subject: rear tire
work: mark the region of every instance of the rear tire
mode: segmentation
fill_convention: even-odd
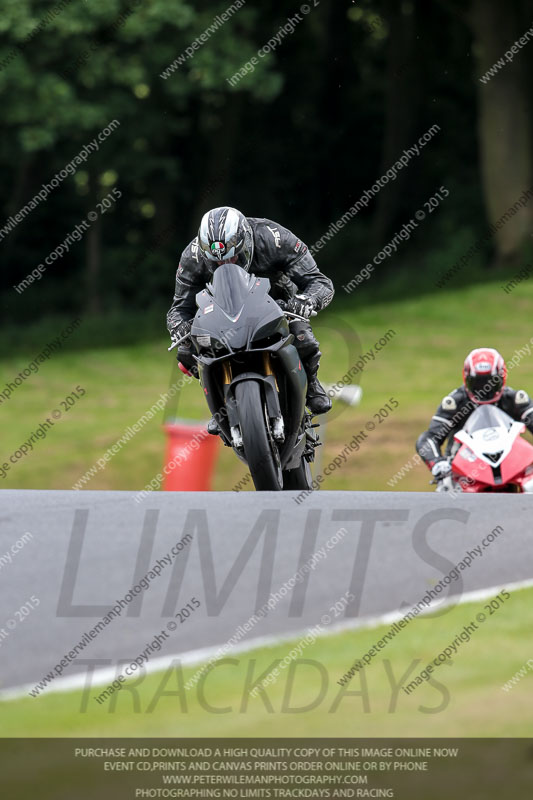
[[[275,443],[271,440],[264,408],[264,404],[259,384],[251,379],[237,384],[235,388],[235,396],[244,449],[244,453],[255,487],[257,491],[280,491],[283,487],[283,478],[279,456]]]
[[[303,456],[302,458],[300,464],[296,469],[283,471],[283,490],[312,490],[312,477],[309,463]]]

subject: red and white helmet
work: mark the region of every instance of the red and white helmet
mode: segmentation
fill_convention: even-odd
[[[463,368],[463,380],[467,393],[471,400],[477,404],[485,404],[497,402],[502,395],[506,380],[507,372],[505,361],[498,351],[492,348],[478,348],[471,351],[465,360]]]

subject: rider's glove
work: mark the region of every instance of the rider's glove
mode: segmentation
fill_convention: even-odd
[[[447,459],[442,459],[434,464],[431,470],[432,474],[437,480],[441,480],[447,477],[451,474],[452,470],[450,465]]]
[[[192,320],[188,321],[183,320],[174,327],[170,333],[171,338],[173,343],[178,341],[190,333],[192,325]]]
[[[288,311],[308,319],[315,309],[315,302],[311,297],[304,295],[296,295],[291,298],[285,303],[286,309]]]

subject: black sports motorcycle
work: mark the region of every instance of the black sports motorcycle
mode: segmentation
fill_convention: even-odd
[[[193,322],[190,335],[197,353],[196,358],[199,378],[210,410],[218,425],[219,433],[225,445],[232,447],[239,458],[248,465],[256,490],[299,490],[312,488],[310,465],[319,442],[311,416],[305,409],[307,377],[290,333],[287,317],[302,318],[284,311],[269,294],[270,280],[249,274],[236,264],[226,264],[215,270],[212,282],[196,296],[198,310]]]

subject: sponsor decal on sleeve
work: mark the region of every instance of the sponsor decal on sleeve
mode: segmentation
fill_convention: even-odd
[[[278,228],[273,228],[267,225],[268,230],[270,231],[274,239],[276,248],[280,248],[281,246],[281,235]]]

